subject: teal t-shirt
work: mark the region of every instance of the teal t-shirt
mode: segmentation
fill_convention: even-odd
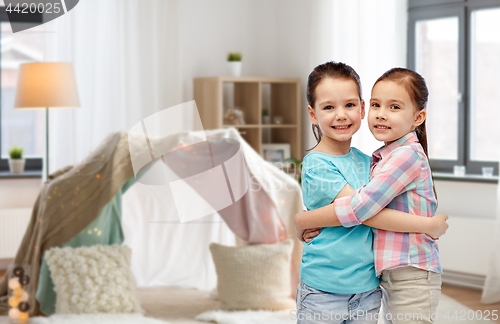
[[[304,243],[300,272],[300,278],[306,284],[314,288],[324,291],[334,293],[355,294],[369,291],[379,286],[379,280],[376,275],[374,264],[373,245],[373,234],[371,228],[362,224],[351,228],[339,227],[324,227],[317,236],[309,243]],[[338,156],[317,152],[311,152],[303,159],[302,174],[302,187],[304,204],[308,210],[313,210],[330,204],[347,183],[354,189],[358,189],[369,181],[371,158],[352,146],[347,155]]]

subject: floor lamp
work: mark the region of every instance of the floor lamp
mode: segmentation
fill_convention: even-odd
[[[48,181],[49,169],[49,109],[54,108],[78,108],[80,105],[72,63],[46,62],[39,63],[29,63],[21,64],[19,70],[14,109],[46,109],[46,178]]]

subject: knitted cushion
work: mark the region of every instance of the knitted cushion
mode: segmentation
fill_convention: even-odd
[[[221,308],[226,310],[265,309],[272,310],[291,309],[295,307],[295,301],[291,298],[290,283],[290,276],[291,254],[293,247],[293,241],[289,239],[277,244],[265,244],[230,247],[214,243],[210,244],[211,253],[215,264],[218,280],[217,286],[218,296],[221,302]]]
[[[96,245],[89,247],[69,248],[53,248],[45,252],[45,256],[57,294],[56,305],[56,313],[63,314],[104,313],[130,313],[143,312],[138,299],[135,294],[135,281],[130,268],[131,249],[127,247],[115,244],[110,246]]]

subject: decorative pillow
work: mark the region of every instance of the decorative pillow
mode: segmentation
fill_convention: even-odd
[[[295,301],[291,298],[290,275],[291,254],[293,247],[293,242],[290,238],[283,242],[275,244],[264,244],[233,247],[225,246],[214,243],[210,243],[210,249],[215,266],[218,279],[217,289],[222,310],[242,310],[251,309],[256,310],[261,309],[274,310],[291,309],[295,307]]]
[[[130,269],[131,249],[126,246],[114,245],[110,246],[98,245],[88,247],[70,248],[52,248],[45,253],[45,258],[51,273],[57,295],[56,304],[56,313],[63,314],[104,313],[144,313],[135,294],[135,280]]]

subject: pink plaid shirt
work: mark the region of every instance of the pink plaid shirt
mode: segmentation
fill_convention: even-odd
[[[428,217],[434,216],[436,205],[436,198],[433,191],[433,184],[428,160],[414,131],[402,137],[389,145],[381,147],[374,152],[371,167],[370,182],[354,192],[350,197],[339,198],[334,201],[335,211],[340,222],[346,227],[358,225],[381,211],[385,207],[417,215]],[[426,270],[442,273],[437,244],[428,234],[403,233],[374,229],[374,245],[375,267],[378,277],[383,270],[403,266],[412,266]]]

